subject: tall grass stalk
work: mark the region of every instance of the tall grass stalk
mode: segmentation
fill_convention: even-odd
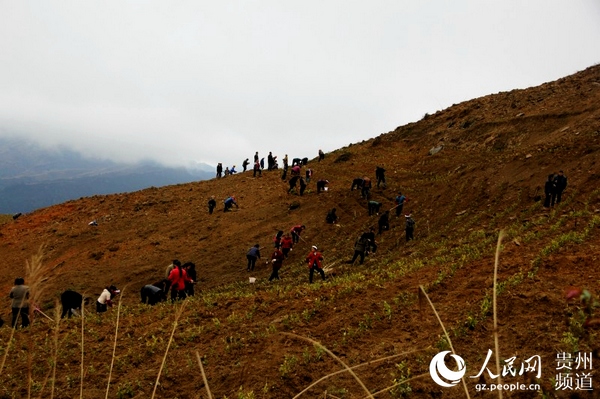
[[[420,285],[419,288],[420,289],[419,293],[423,295],[427,300],[435,315],[444,333],[446,339],[448,343],[453,354],[456,354],[449,336],[441,319],[439,315],[429,297],[425,291],[422,285]],[[466,385],[464,377],[461,379],[467,398],[471,399]]]
[[[307,341],[321,348],[341,364],[356,380],[359,384],[365,391],[367,393],[367,397],[374,399],[372,395],[361,380],[358,377],[351,368],[338,357],[329,350],[324,346],[318,342],[309,338],[290,333],[282,333],[282,334],[290,336]]]
[[[117,316],[115,330],[115,336],[114,340],[113,351],[110,367],[105,399],[108,399],[108,396],[109,392],[112,373],[114,362],[116,350],[118,334],[119,321],[120,315],[120,311],[122,302],[120,299],[117,311]],[[125,286],[121,292],[121,295],[123,295],[125,291],[126,287]]]
[[[503,238],[505,234],[503,230],[499,232],[495,258],[494,274],[493,289],[493,316],[494,334],[496,362],[497,369],[498,375],[498,384],[501,385],[502,383],[502,379],[500,369],[499,340],[498,334],[497,315],[497,275],[499,260],[499,255],[501,248],[501,243]],[[498,390],[498,394],[500,399],[502,399],[503,395],[501,390]]]
[[[398,354],[389,356],[377,359],[354,366],[350,367],[350,369],[354,369],[362,367],[368,365],[376,363],[406,355],[414,353],[421,351],[422,350],[415,350],[411,351],[405,352]],[[291,399],[296,399],[300,397],[304,393],[321,382],[335,375],[347,372],[349,370],[344,369],[334,372],[322,377],[307,387]]]
[[[159,382],[160,377],[165,364],[169,349],[172,342],[175,331],[180,317],[183,312],[184,308],[188,301],[187,297],[183,302],[180,308],[177,312],[172,331],[167,346],[156,380],[151,399],[154,399]]]
[[[58,359],[59,338],[60,326],[61,317],[60,316],[58,301],[55,301],[55,310],[54,314],[55,318],[55,324],[53,338],[54,348],[52,356],[52,371],[51,394],[50,398],[53,399],[54,397],[55,386],[56,378],[56,367]]]
[[[84,398],[83,397],[83,393],[84,365],[84,337],[85,315],[84,311],[85,307],[85,292],[82,296],[81,311],[81,351],[80,374],[80,399]]]
[[[207,391],[208,397],[210,399],[212,399],[212,395],[209,387],[207,379],[202,363],[201,358],[198,351],[196,351],[196,355],[198,362],[202,375],[205,386]]]

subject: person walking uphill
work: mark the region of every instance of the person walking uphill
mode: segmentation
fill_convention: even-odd
[[[105,288],[97,300],[96,305],[96,313],[102,313],[107,311],[108,306],[113,307],[113,298],[120,293],[116,286],[112,285]]]
[[[313,275],[315,270],[317,270],[321,276],[322,280],[325,281],[325,275],[322,266],[323,256],[318,250],[317,246],[313,245],[311,251],[306,258],[309,270],[309,282],[312,283],[313,281]]]
[[[362,235],[356,240],[354,250],[354,254],[351,261],[347,262],[350,264],[354,264],[355,260],[360,256],[360,261],[358,262],[362,265],[364,261],[365,255],[367,249],[370,245],[367,238],[366,239],[364,235]]]
[[[261,258],[259,247],[260,249],[260,244],[255,244],[254,246],[249,249],[246,255],[248,261],[247,268],[247,272],[252,271],[254,270],[257,259]]]
[[[377,165],[375,173],[377,182],[377,188],[379,188],[381,183],[383,186],[383,188],[386,188],[385,173],[385,169],[382,167]]]
[[[402,213],[403,208],[404,204],[406,201],[406,197],[400,192],[397,193],[399,194],[395,197],[396,209],[396,215],[397,219]]]
[[[28,300],[29,296],[29,287],[25,283],[23,277],[19,277],[14,280],[14,285],[11,290],[9,296],[12,300],[11,304],[12,312],[12,322],[11,326],[15,329],[17,328],[17,323],[20,315],[21,321],[21,325],[23,328],[28,327],[30,323],[29,318],[29,304]]]

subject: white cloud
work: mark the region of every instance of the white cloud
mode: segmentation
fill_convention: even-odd
[[[600,37],[600,4],[591,0],[571,2],[553,1],[494,1],[416,2],[402,1],[202,2],[192,1],[168,2],[110,1],[97,3],[58,1],[4,2],[0,7],[0,135],[16,134],[51,144],[67,144],[88,154],[120,160],[155,159],[172,165],[194,162],[237,164],[254,152],[314,156],[320,147],[327,151],[374,136],[458,102],[497,91],[529,87],[576,72],[600,61],[600,48],[594,39]]]

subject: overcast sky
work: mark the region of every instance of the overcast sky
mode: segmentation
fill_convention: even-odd
[[[240,166],[242,160],[258,151],[262,155],[316,156],[320,147],[326,152],[378,135],[465,100],[497,92],[530,87],[571,74],[600,62],[600,0],[404,1],[322,1],[163,1],[18,1],[0,0],[0,136],[24,136],[51,146],[67,145],[90,156],[125,161],[152,159],[171,165],[199,162]]]

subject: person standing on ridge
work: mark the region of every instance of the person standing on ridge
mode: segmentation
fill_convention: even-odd
[[[21,327],[24,328],[30,326],[29,313],[29,287],[25,283],[24,278],[19,277],[14,280],[14,284],[8,296],[12,299],[11,303],[12,315],[12,321],[11,325],[13,329],[17,329],[17,323],[20,315],[21,321]]]
[[[257,150],[254,156],[254,160],[255,164],[257,162],[259,162],[259,157],[258,152]]]
[[[246,255],[248,261],[247,266],[247,271],[249,272],[254,270],[257,259],[261,259],[260,250],[260,246],[259,244],[255,244],[254,246],[249,249]]]
[[[247,168],[247,167],[249,164],[249,159],[247,158],[243,161],[242,165],[243,169],[243,172],[246,172]]]
[[[272,153],[273,152],[269,152],[267,161],[268,167],[268,168],[266,169],[271,170],[274,168],[274,159]]]
[[[315,270],[320,274],[323,281],[325,281],[325,276],[324,271],[322,267],[323,256],[318,250],[317,246],[313,245],[310,252],[306,258],[309,270],[309,283],[313,283],[313,275]]]
[[[319,148],[318,155],[318,162],[322,161],[323,160],[324,160],[325,155],[323,151],[320,149]]]
[[[258,173],[260,178],[262,175],[262,171],[260,165],[261,164],[257,161],[255,161],[253,169],[253,177],[256,177],[257,172]]]
[[[217,178],[221,178],[223,170],[222,165],[222,163],[218,163],[216,169],[216,176]]]

